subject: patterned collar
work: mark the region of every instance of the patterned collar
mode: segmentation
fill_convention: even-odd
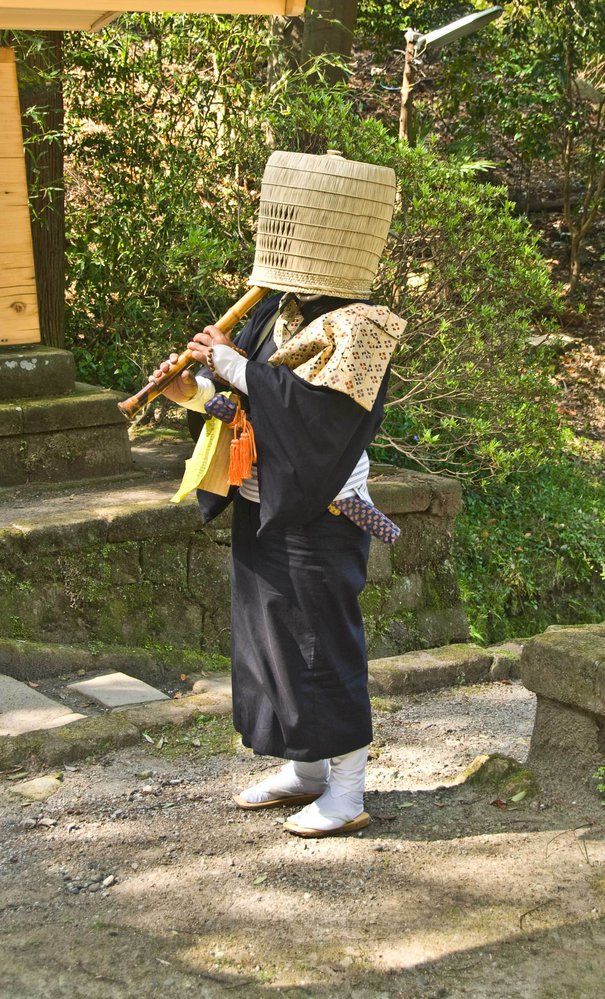
[[[321,294],[313,295],[304,295],[293,292],[287,292],[281,297],[278,308],[278,313],[274,331],[274,337],[276,344],[281,345],[288,342],[299,330],[324,314],[355,303],[359,300],[339,298]],[[363,304],[371,304],[369,301]]]

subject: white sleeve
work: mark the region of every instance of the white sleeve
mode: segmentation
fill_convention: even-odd
[[[193,411],[205,414],[205,405],[216,393],[216,388],[211,380],[198,373],[194,376],[198,386],[196,394],[182,404],[186,408]]]
[[[247,394],[246,368],[248,362],[246,358],[230,347],[223,344],[220,344],[213,347],[212,358],[216,372],[231,385],[243,393]]]

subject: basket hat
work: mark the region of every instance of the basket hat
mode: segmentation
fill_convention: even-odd
[[[395,196],[395,174],[391,168],[346,159],[337,151],[330,149],[326,155],[279,151],[274,152],[267,162],[262,183],[254,265],[249,284],[278,290],[352,298],[368,298],[387,238],[393,212]]]

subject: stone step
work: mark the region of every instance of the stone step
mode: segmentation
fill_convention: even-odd
[[[0,674],[0,736],[14,736],[34,731],[59,727],[85,718],[86,715],[74,712],[61,703],[52,700],[27,684]]]
[[[124,474],[133,470],[127,424],[116,405],[123,397],[118,393],[77,382],[74,392],[68,395],[32,399],[20,398],[10,403],[0,403],[0,486],[13,486],[27,483],[67,481]]]
[[[369,660],[370,690],[372,694],[398,695],[424,692],[462,683],[477,683],[489,680],[493,657],[487,650],[470,643],[460,643],[437,648],[411,652],[396,656]]]
[[[0,348],[0,400],[13,400],[19,398],[34,398],[44,396],[59,396],[73,391],[75,382],[75,362],[71,351],[40,345],[25,346],[4,347]]]
[[[117,404],[123,399],[123,395],[117,392],[80,382],[76,382],[72,392],[63,394],[47,394],[41,398],[16,398],[0,404],[0,438],[18,434],[48,433],[54,431],[115,424],[121,427],[126,427],[125,419],[118,409]]]

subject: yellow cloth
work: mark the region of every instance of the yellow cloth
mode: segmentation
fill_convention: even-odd
[[[213,478],[211,491],[223,495],[227,495],[228,488],[229,449],[232,436],[232,432],[224,421],[211,416],[205,423],[192,455],[185,463],[185,471],[178,490],[170,501],[174,503],[180,503],[193,491],[200,487],[210,471],[215,458],[222,458],[222,471],[213,467]],[[231,399],[232,393],[227,392],[222,394]]]

